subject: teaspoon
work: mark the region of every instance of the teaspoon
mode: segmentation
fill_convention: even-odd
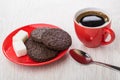
[[[112,65],[100,62],[96,61],[93,61],[93,60],[90,55],[85,52],[81,50],[75,49],[71,49],[70,52],[70,54],[72,57],[74,59],[78,62],[82,64],[91,64],[89,63],[101,64],[101,65],[109,67],[120,71],[120,67],[119,67]]]

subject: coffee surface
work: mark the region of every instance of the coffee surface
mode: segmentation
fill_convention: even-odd
[[[92,15],[86,15],[88,16],[84,16],[84,17],[80,19],[79,23],[80,23],[85,26],[90,27],[95,27],[103,25],[105,22],[104,18],[100,17],[102,16]]]
[[[109,21],[109,20],[108,16],[101,12],[97,11],[86,11],[88,12],[81,13],[76,19],[77,22],[87,27],[97,27],[102,25]]]

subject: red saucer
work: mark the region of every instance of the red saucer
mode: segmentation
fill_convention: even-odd
[[[28,32],[29,36],[31,32],[31,31],[36,28],[43,27],[58,28],[58,27],[53,25],[47,24],[32,24],[30,25],[24,26],[15,30],[7,36],[3,43],[2,48],[4,55],[11,61],[18,64],[29,66],[38,66],[48,64],[53,62],[63,57],[66,53],[68,49],[60,52],[59,55],[51,60],[44,62],[36,62],[30,59],[28,55],[21,57],[17,57],[13,49],[12,44],[12,38],[19,30],[23,30],[27,32]]]

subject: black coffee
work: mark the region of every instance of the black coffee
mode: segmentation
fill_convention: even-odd
[[[100,12],[94,11],[89,11],[84,13],[83,13],[78,16],[77,21],[77,22],[82,24],[83,25],[87,27],[97,27],[102,25],[106,23],[107,21],[108,23],[108,17],[104,14]]]
[[[95,27],[103,25],[105,22],[104,18],[101,17],[96,15],[89,15],[82,17],[82,20],[81,18],[79,22],[82,24],[82,25],[90,27]]]

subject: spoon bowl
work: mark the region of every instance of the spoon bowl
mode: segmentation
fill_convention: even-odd
[[[90,55],[89,55],[83,51],[81,50],[75,49],[71,49],[70,52],[70,54],[72,57],[74,59],[78,62],[84,64],[88,64],[92,62],[93,62],[93,61]]]

